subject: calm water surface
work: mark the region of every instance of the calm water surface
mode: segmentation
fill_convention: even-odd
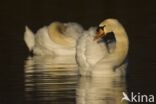
[[[122,92],[126,90],[125,79],[121,78],[117,78],[109,77],[98,78],[82,77],[78,76],[78,68],[73,58],[67,57],[62,58],[62,57],[53,58],[51,57],[40,57],[36,56],[34,57],[28,57],[26,61],[25,59],[24,72],[24,95],[25,103],[30,104],[83,104],[121,104]],[[123,102],[123,104],[125,103],[127,102]]]

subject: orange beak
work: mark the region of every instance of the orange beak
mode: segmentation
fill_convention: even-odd
[[[96,40],[105,36],[106,35],[104,31],[104,27],[98,27],[96,31],[96,37],[95,35],[94,40]]]

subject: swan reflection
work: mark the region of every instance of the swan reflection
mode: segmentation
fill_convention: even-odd
[[[122,96],[123,98],[122,92],[125,92],[125,82],[124,78],[118,77],[81,77],[79,81],[79,84],[77,90],[77,104],[127,104],[125,101],[121,102]]]
[[[121,104],[122,92],[124,91],[125,93],[125,81],[123,78],[119,77],[91,77],[79,77],[77,73],[77,66],[74,59],[71,57],[60,57],[54,58],[47,56],[48,57],[38,56],[33,56],[35,57],[30,57],[26,60],[25,65],[25,102],[29,104],[35,104],[33,103],[42,104]],[[122,104],[126,103],[122,102]]]
[[[75,102],[75,88],[77,84],[77,78],[78,80],[77,73],[77,67],[74,60],[70,57],[60,57],[54,58],[50,57],[46,57],[34,56],[36,57],[29,58],[26,60],[25,65],[25,96],[26,102],[28,102],[30,104],[34,103],[41,104],[51,104],[55,103],[60,104],[69,104],[73,102]]]

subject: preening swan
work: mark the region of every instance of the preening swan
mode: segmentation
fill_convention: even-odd
[[[88,31],[84,32],[84,35],[79,38],[77,45],[77,52],[76,56],[77,62],[79,66],[79,71],[81,75],[88,76],[113,76],[120,75],[124,74],[124,70],[120,70],[127,66],[126,65],[124,62],[128,52],[128,43],[129,45],[127,34],[123,26],[115,19],[106,19],[100,24],[96,33],[96,29],[94,28],[89,29]],[[105,40],[105,37],[109,37],[108,34],[114,34],[115,42],[112,42],[102,41]]]
[[[29,49],[29,51],[34,51],[32,52],[36,55],[51,55],[55,56],[66,55],[66,56],[71,55],[75,55],[76,49],[76,42],[79,37],[82,33],[83,29],[79,24],[75,23],[68,23],[54,22],[49,25],[50,26],[45,26],[37,31],[37,32],[35,35],[27,26],[26,28],[24,36],[24,39]]]

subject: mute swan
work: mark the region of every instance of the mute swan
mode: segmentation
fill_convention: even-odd
[[[75,52],[76,42],[80,35],[83,30],[81,26],[79,24],[75,23],[68,23],[54,22],[49,25],[50,26],[45,26],[37,31],[37,32],[35,35],[27,26],[26,28],[24,36],[24,39],[29,49],[29,51],[31,51],[36,55],[51,55],[55,56],[64,55],[68,56],[69,55],[75,55]]]
[[[92,28],[85,32],[84,31],[84,35],[82,35],[78,41],[77,46],[77,52],[76,56],[77,62],[79,66],[79,71],[81,75],[88,76],[117,76],[124,75],[124,70],[127,64],[125,63],[124,62],[128,52],[128,43],[129,45],[127,34],[123,26],[115,19],[105,19],[99,26],[99,27],[96,32],[95,28]],[[101,40],[108,36],[110,33],[114,34],[115,41],[114,43],[104,42]]]

